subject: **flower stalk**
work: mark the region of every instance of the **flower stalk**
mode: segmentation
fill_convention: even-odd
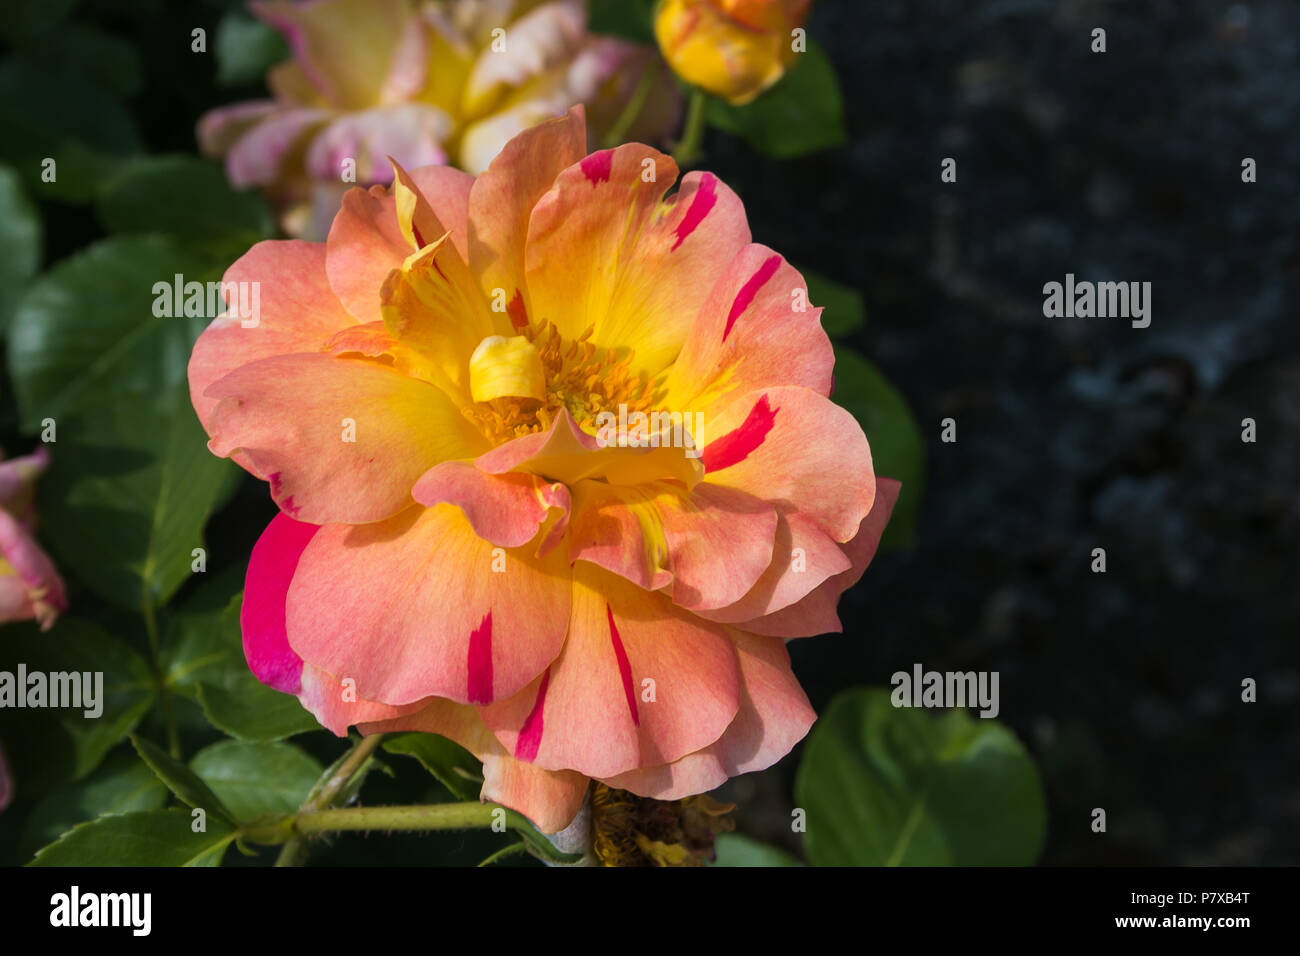
[[[678,142],[673,152],[673,157],[680,167],[692,166],[700,158],[708,97],[702,89],[694,88],[691,93],[682,139]]]
[[[297,813],[264,818],[240,831],[239,840],[268,845],[284,844],[286,849],[301,837],[324,833],[380,831],[437,831],[488,828],[513,830],[524,839],[529,852],[553,862],[570,863],[580,861],[582,854],[566,854],[555,848],[521,815],[497,804],[472,802],[444,804],[313,809],[303,809]],[[278,861],[276,865],[298,865],[302,860],[297,853],[288,863]]]

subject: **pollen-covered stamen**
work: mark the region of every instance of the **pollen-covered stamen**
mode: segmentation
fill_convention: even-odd
[[[672,802],[643,797],[596,782],[591,793],[593,853],[602,865],[626,867],[651,866],[701,866],[715,858],[714,846],[717,834],[734,830],[734,822],[730,816],[735,804],[723,804],[703,794]]]
[[[596,418],[603,410],[617,414],[622,406],[629,412],[649,411],[662,396],[662,375],[651,381],[632,369],[634,354],[630,349],[621,356],[615,348],[600,349],[589,340],[594,331],[590,327],[574,340],[567,342],[550,322],[510,339],[495,335],[481,342],[471,361],[471,393],[476,403],[464,412],[493,440],[499,442],[549,428],[561,410],[566,410],[579,426],[594,434]]]

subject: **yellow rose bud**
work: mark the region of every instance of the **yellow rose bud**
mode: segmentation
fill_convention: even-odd
[[[662,0],[655,18],[655,35],[666,60],[683,80],[738,106],[747,103],[781,79],[803,45],[802,28],[811,0]]]

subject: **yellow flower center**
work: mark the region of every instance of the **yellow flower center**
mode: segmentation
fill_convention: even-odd
[[[513,337],[491,336],[481,341],[470,361],[470,389],[474,403],[463,411],[495,444],[549,428],[561,410],[567,410],[581,429],[594,434],[596,416],[605,411],[617,414],[621,405],[631,412],[648,411],[661,396],[662,375],[650,380],[630,368],[634,356],[630,349],[621,359],[616,349],[599,349],[589,341],[593,331],[590,327],[575,340],[566,342],[549,322],[539,332],[529,327],[523,335]]]
[[[470,362],[470,385],[472,397],[476,403],[489,402],[496,398],[544,399],[546,380],[539,354],[531,342],[523,336],[507,337],[494,335],[483,339],[473,353]]]

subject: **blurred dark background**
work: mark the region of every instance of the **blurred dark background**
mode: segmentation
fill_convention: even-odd
[[[831,54],[842,83],[851,142],[844,148],[787,164],[761,159],[721,135],[708,140],[709,160],[745,198],[755,237],[863,292],[869,318],[855,342],[905,394],[927,439],[928,473],[915,550],[883,555],[841,605],[845,635],[791,645],[797,671],[819,709],[846,683],[886,684],[897,669],[1000,671],[1001,719],[1015,729],[1040,764],[1050,800],[1046,864],[1292,864],[1300,862],[1300,336],[1297,229],[1300,164],[1300,4],[1291,2],[1017,0],[818,2],[808,30]],[[1152,325],[1141,330],[1120,319],[1044,319],[1042,285],[1070,272],[1080,279],[1152,282]],[[784,802],[766,826],[772,840],[790,829]],[[940,183],[941,158],[957,159],[958,183]],[[956,419],[958,442],[940,443],[940,420]],[[1108,833],[1090,831],[1092,808],[1106,808]],[[1090,52],[1093,28],[1106,28],[1108,53]],[[1107,573],[1090,572],[1092,548],[1106,548]],[[1258,703],[1241,702],[1243,678],[1258,681]],[[1242,158],[1256,159],[1257,183],[1242,183]],[[1242,443],[1242,420],[1256,419],[1257,443]]]
[[[711,131],[704,161],[744,197],[755,239],[863,293],[869,319],[851,343],[878,364],[909,401],[927,441],[928,469],[915,549],[884,554],[842,604],[845,634],[793,643],[795,667],[819,710],[843,687],[886,683],[896,670],[998,670],[1002,713],[1039,762],[1050,801],[1046,864],[1283,864],[1300,859],[1300,329],[1296,312],[1300,3],[1270,2],[1043,0],[817,0],[808,32],[832,55],[845,96],[848,144],[796,161],[766,159],[736,138]],[[188,49],[188,33],[234,3],[85,2],[96,23],[129,40],[140,75],[122,88],[144,150],[194,152],[193,123],[206,108],[264,93],[260,85],[221,89]],[[1141,330],[1120,319],[1044,319],[1042,285],[1073,272],[1081,279],[1152,282],[1152,325]],[[788,812],[797,753],[773,772],[732,781],[744,833],[793,846]],[[249,481],[208,531],[223,549],[245,554],[273,512],[263,488]],[[47,267],[102,234],[90,207],[41,201]],[[343,838],[318,861],[421,862],[423,841]],[[421,771],[402,767],[398,781],[377,780],[374,802],[411,791]],[[957,420],[957,443],[940,443],[940,420]],[[1090,831],[1092,808],[1107,809],[1108,833]],[[957,159],[958,182],[940,182],[942,158]],[[1090,572],[1092,548],[1107,549],[1107,573]],[[1108,53],[1089,51],[1094,27],[1106,29]],[[1241,702],[1241,681],[1258,681],[1258,703]],[[1241,182],[1242,158],[1257,161],[1257,183]],[[1244,417],[1256,419],[1258,441],[1241,442]],[[15,453],[22,443],[8,419],[0,430]]]

